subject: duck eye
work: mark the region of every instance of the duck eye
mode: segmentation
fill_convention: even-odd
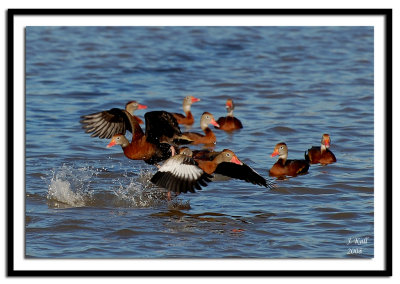
[[[226,153],[226,156],[229,157],[230,157],[230,153]]]

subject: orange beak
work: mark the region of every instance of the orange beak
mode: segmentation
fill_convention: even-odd
[[[330,147],[330,144],[329,139],[325,139],[324,141],[324,145],[328,148]]]
[[[243,163],[235,156],[233,156],[231,160],[231,162],[239,165],[243,165]]]
[[[146,109],[148,107],[146,105],[138,104],[138,109],[137,107],[138,110],[142,109]]]
[[[114,139],[110,140],[112,141],[107,145],[107,149],[108,148],[112,147],[116,145],[116,143]]]
[[[198,98],[192,97],[191,102],[192,100],[192,103],[200,101],[200,99]]]
[[[279,153],[278,149],[274,149],[273,154],[272,152],[271,157],[274,157],[279,154]]]
[[[217,127],[221,127],[220,126],[215,120],[216,119],[212,119],[210,123],[215,126]]]

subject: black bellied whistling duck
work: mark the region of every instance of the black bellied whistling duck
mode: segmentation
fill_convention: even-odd
[[[128,101],[130,102],[126,103],[125,110],[129,112],[137,121],[139,124],[143,124],[144,122],[138,117],[134,115],[134,112],[137,110],[145,109],[148,107],[145,105],[140,104],[136,101]]]
[[[178,123],[178,124],[191,125],[194,123],[194,118],[191,112],[191,105],[195,102],[197,102],[201,100],[192,96],[186,96],[183,101],[183,108],[185,115],[184,115],[177,113],[173,113],[173,114],[176,119]]]
[[[237,130],[243,128],[241,121],[233,116],[234,104],[232,99],[228,99],[226,103],[226,108],[228,113],[226,117],[220,117],[217,121],[217,122],[220,126],[219,127],[215,126],[215,128],[220,129],[226,131],[230,131]]]
[[[273,187],[272,183],[261,176],[254,170],[249,166],[239,160],[236,154],[232,151],[228,149],[225,149],[221,152],[204,149],[202,150],[194,150],[192,155],[194,159],[198,162],[200,167],[208,173],[207,168],[208,161],[216,161],[217,157],[221,156],[226,156],[225,159],[229,159],[229,157],[233,157],[229,163],[225,160],[217,165],[216,170],[212,173],[218,174],[232,178],[237,179],[243,180],[251,183],[269,188]]]
[[[336,162],[336,158],[334,154],[328,149],[330,146],[331,140],[329,134],[323,134],[321,141],[321,146],[314,146],[308,150],[305,155],[305,158],[312,164],[320,163],[324,165]]]
[[[287,160],[288,154],[288,146],[284,143],[277,143],[271,156],[271,157],[275,157],[276,155],[280,155],[278,160],[269,171],[270,176],[280,177],[287,176],[297,176],[298,174],[302,174],[307,172],[309,168],[309,163],[305,160]]]
[[[215,120],[213,115],[212,114],[208,112],[204,112],[201,117],[200,122],[200,126],[203,131],[204,131],[205,135],[193,132],[187,132],[183,133],[185,136],[193,141],[191,144],[195,145],[200,144],[215,144],[216,142],[216,137],[214,133],[207,125],[211,124],[215,126],[219,126],[218,125]]]
[[[174,149],[173,144],[185,143],[190,142],[182,134],[175,118],[170,113],[163,111],[153,111],[145,114],[146,127],[145,134],[134,117],[128,111],[115,108],[110,110],[83,116],[81,122],[87,133],[92,133],[91,137],[108,138],[112,138],[111,142],[106,147],[111,147],[120,144],[126,157],[135,160],[143,160],[147,163],[154,164],[167,159],[174,154]],[[132,139],[130,143],[125,136],[126,131],[132,132]]]
[[[246,181],[254,184],[271,188],[272,184],[261,176],[247,165],[241,162],[233,151],[226,149],[220,152],[204,151],[204,153],[199,153],[199,151],[187,151],[187,147],[182,154],[170,158],[161,166],[159,170],[151,180],[155,184],[168,189],[169,191],[180,192],[194,192],[194,188],[201,190],[200,185],[207,186],[206,182],[209,182],[212,174],[220,174],[229,177]],[[193,157],[193,152],[196,152],[196,157],[202,157],[202,159]]]

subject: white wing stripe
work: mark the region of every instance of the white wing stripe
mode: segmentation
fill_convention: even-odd
[[[196,180],[205,172],[198,167],[194,165],[190,165],[179,163],[181,162],[174,159],[168,159],[159,169],[160,172],[169,172],[173,175],[177,177],[183,179],[192,180]]]

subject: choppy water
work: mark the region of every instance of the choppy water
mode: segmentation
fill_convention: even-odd
[[[372,258],[374,254],[374,240],[373,79],[373,27],[360,27],[27,27],[26,35],[26,256],[37,258],[209,258],[241,257],[250,258]],[[266,178],[275,159],[269,157],[276,143],[285,141],[289,148],[289,158],[302,158],[306,149],[319,144],[322,133],[329,132],[338,162],[329,166],[312,165],[307,175],[276,182],[276,189],[270,190],[237,180],[217,181],[195,194],[184,194],[168,203],[163,192],[148,181],[156,169],[140,161],[127,160],[119,147],[106,149],[108,141],[92,138],[83,131],[79,122],[81,115],[116,107],[123,108],[127,101],[136,100],[149,106],[148,110],[182,111],[182,100],[188,93],[202,99],[191,107],[196,119],[192,131],[199,131],[199,117],[206,110],[218,117],[225,116],[225,100],[230,97],[236,104],[235,114],[245,127],[232,135],[218,130],[216,150],[229,148]],[[349,241],[356,238],[368,241],[360,245]]]

